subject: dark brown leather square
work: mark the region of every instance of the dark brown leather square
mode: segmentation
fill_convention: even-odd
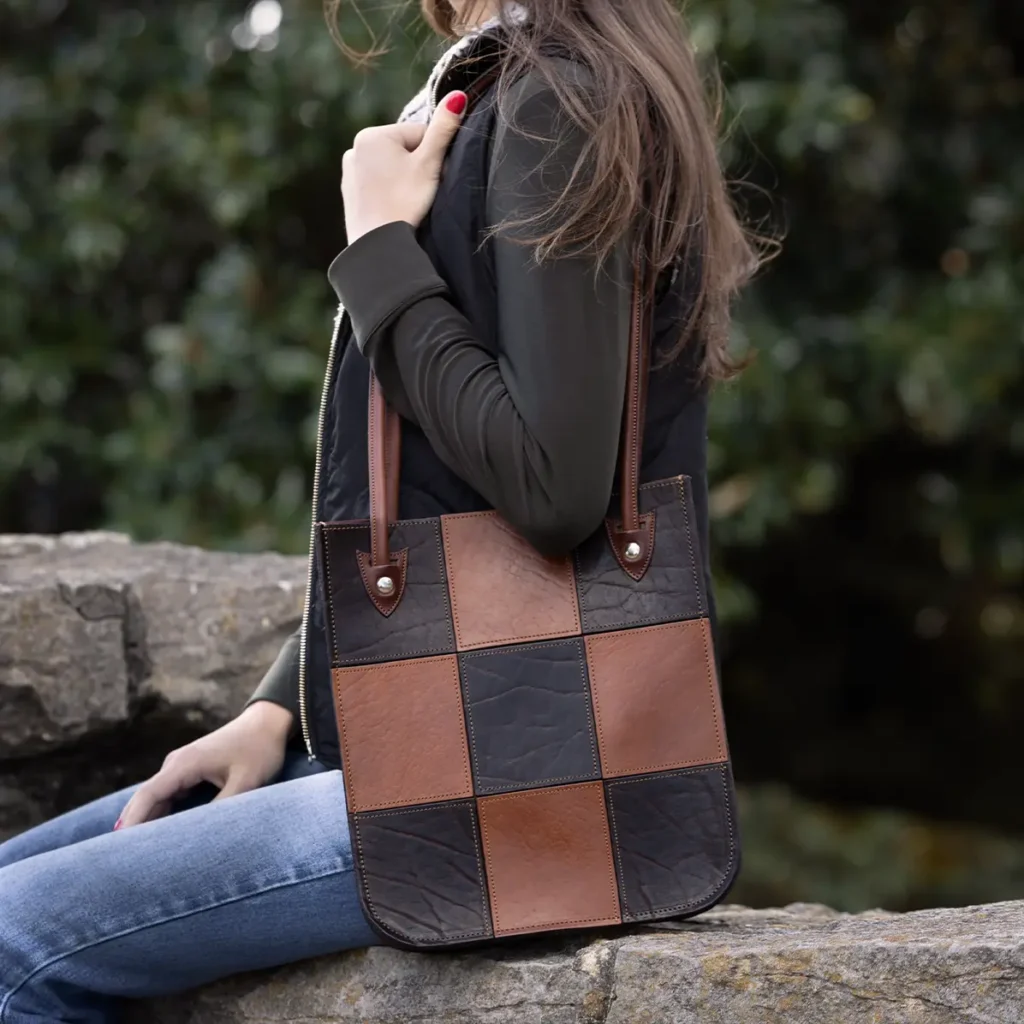
[[[639,581],[632,580],[623,571],[604,531],[597,532],[581,544],[574,555],[583,630],[585,634],[704,617],[708,614],[691,481],[686,478],[679,477],[642,486],[639,493],[641,514],[653,514],[655,522],[654,548],[647,570]],[[617,500],[610,504],[610,515],[617,516]]]
[[[708,619],[690,621],[594,635],[586,638],[587,657],[603,774],[606,778],[726,761],[727,755]]]
[[[352,819],[355,856],[360,867],[365,907],[373,923],[397,942],[430,945],[492,936],[475,804],[470,800],[353,815]]]
[[[575,583],[570,559],[549,559],[540,555],[494,511],[441,516],[442,531],[457,650],[462,651],[478,648],[579,635],[581,630]]]
[[[495,648],[459,654],[459,661],[476,793],[484,795],[597,779],[601,777],[582,637]]]
[[[495,936],[540,930],[554,930],[620,923],[621,917],[603,787],[599,781],[477,799]]]
[[[360,556],[367,557],[370,550],[370,529],[365,523],[330,523],[317,525],[318,551],[326,601],[326,621],[332,667],[452,653],[455,647],[442,549],[440,525],[437,519],[401,521],[390,528],[390,551],[407,550],[405,584],[400,601],[391,616],[385,617],[370,599],[360,573]]]
[[[694,912],[719,898],[732,882],[738,867],[738,844],[732,780],[727,764],[625,778],[607,783],[608,808],[620,883],[620,897],[624,921],[634,921]]]
[[[331,670],[339,723],[348,809],[354,812],[469,797],[473,792],[456,656],[452,655]]]

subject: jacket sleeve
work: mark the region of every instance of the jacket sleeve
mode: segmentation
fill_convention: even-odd
[[[298,687],[301,625],[285,642],[273,664],[264,676],[258,687],[246,703],[247,707],[259,700],[266,700],[280,705],[293,713],[297,725],[299,717]]]
[[[498,319],[498,355],[481,345],[407,223],[393,221],[361,236],[333,262],[329,276],[350,316],[356,341],[375,369],[388,398],[399,412],[418,423],[440,458],[492,504],[536,548],[548,555],[564,555],[599,527],[607,509],[616,467],[627,368],[631,275],[628,247],[624,241],[598,274],[594,257],[568,254],[537,263],[530,248],[502,231],[494,239]],[[552,89],[530,74],[511,88],[497,120],[486,203],[489,225],[543,211],[568,184],[584,141],[580,130],[568,122]]]

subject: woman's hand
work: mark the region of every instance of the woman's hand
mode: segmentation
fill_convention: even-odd
[[[264,786],[281,770],[285,756],[285,749],[293,718],[292,713],[279,705],[266,701],[258,701],[247,708],[234,720],[206,736],[172,752],[167,756],[160,771],[140,786],[127,804],[115,828],[129,827],[166,815],[174,798],[202,782],[209,782],[220,788],[218,800]]]
[[[448,95],[438,107],[429,125],[406,123],[367,128],[357,133],[352,148],[344,154],[342,162],[342,188],[348,244],[379,226],[396,221],[405,221],[414,227],[420,224],[435,198],[445,153],[459,126],[466,103],[466,94],[457,91]]]

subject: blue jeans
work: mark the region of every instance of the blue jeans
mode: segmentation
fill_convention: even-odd
[[[291,753],[280,778],[267,787],[214,803],[200,803],[161,819],[118,832],[111,831],[133,789],[122,790],[0,844],[0,1024],[109,1024],[116,1019],[121,999],[154,996],[192,988],[228,975],[378,943],[359,906],[341,775]],[[216,791],[204,786],[191,802],[207,800]]]

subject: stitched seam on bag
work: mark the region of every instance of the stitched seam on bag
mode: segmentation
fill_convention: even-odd
[[[477,828],[476,816],[473,812],[476,806],[475,799],[470,812],[470,822],[473,833],[474,850],[478,871],[478,881],[480,889],[482,918],[485,923],[481,931],[485,933],[490,929],[490,909],[488,905],[487,890],[484,880],[484,872],[480,840]]]
[[[627,456],[634,471],[629,476],[630,488],[638,490],[640,470],[640,398],[641,388],[648,382],[639,380],[644,369],[644,356],[643,347],[647,337],[643,322],[635,323],[631,332],[630,347],[632,351],[633,336],[636,335],[636,353],[635,358],[630,359],[630,373],[635,378],[628,399],[628,406],[631,410],[632,434],[630,449]],[[644,317],[645,313],[642,295],[637,295],[638,308],[636,312],[639,317]],[[632,493],[627,497],[632,506],[636,497]],[[635,287],[639,291],[639,274]],[[637,500],[637,514],[640,514]]]
[[[331,667],[346,667],[374,661],[395,661],[427,654],[451,654],[455,646],[450,617],[446,612],[445,623],[449,640],[448,647],[434,647],[402,652],[397,657],[391,654],[383,654],[342,658],[338,650],[337,637],[334,631],[334,614],[329,600],[328,611],[331,623],[335,660],[346,664]],[[441,572],[441,585],[445,591],[447,601],[447,574],[445,569],[439,528],[433,533]],[[322,531],[366,530],[369,526],[361,524],[320,524]],[[437,517],[411,520],[402,520],[403,525],[437,524]],[[328,587],[330,592],[329,569],[327,569]],[[325,567],[329,562],[329,555],[325,560]]]
[[[728,878],[734,863],[736,850],[734,824],[729,797],[724,764],[705,768],[667,773],[661,777],[667,778],[715,772],[719,774],[722,786],[728,831],[729,858],[722,874],[722,878]],[[631,920],[640,920],[646,918],[656,918],[695,906],[705,901],[719,889],[722,883],[718,881],[698,896],[686,902],[634,915]],[[607,782],[608,787],[629,785],[645,782],[647,779],[631,779],[618,782]],[[613,816],[613,803],[609,795],[608,805]],[[625,909],[625,896],[623,892],[622,901]],[[622,866],[620,859],[620,871]]]
[[[505,636],[472,643],[462,646],[456,644],[460,651],[467,651],[500,646],[510,642],[514,643],[538,639],[561,638],[567,635],[563,630],[557,630],[534,634]],[[582,633],[580,608],[576,591],[576,580],[571,563],[566,560],[566,566],[573,597],[574,623],[574,632],[568,636],[578,636]],[[447,542],[447,521],[454,519],[462,519],[485,516],[500,517],[496,510],[478,512],[446,514],[441,516],[441,528]],[[454,573],[447,573],[451,610],[454,621],[456,638],[459,638],[459,620]]]
[[[482,517],[499,517],[500,515],[496,509],[484,510],[471,512],[457,513],[446,513],[441,516],[442,520],[463,519]]]
[[[331,522],[321,522],[319,525],[321,529],[334,531],[360,529],[369,530],[369,520],[353,520],[355,521]],[[439,517],[423,517],[415,519],[404,519],[399,521],[404,525],[419,525],[435,523]]]
[[[438,559],[441,585],[445,601],[445,623],[449,640],[449,649],[455,651],[456,645],[452,622],[452,605],[449,587],[447,568],[444,557],[444,551],[442,541],[442,530],[443,524],[439,519],[434,521],[435,525],[434,536]]]
[[[514,644],[523,641],[564,638],[569,639],[582,635],[579,631],[579,627],[577,624],[577,633],[568,634],[561,630],[547,632],[536,634],[518,635],[502,637],[472,643],[461,649],[460,653],[480,650],[488,648],[504,647],[510,643]],[[456,629],[458,621],[457,613],[455,613]]]
[[[698,580],[696,558],[694,549],[688,505],[682,479],[680,479],[678,484],[681,503],[686,524],[686,534],[695,588],[698,604],[698,611],[702,617],[706,615],[703,596]]]
[[[569,919],[545,922],[540,927],[526,926],[506,930],[504,934],[513,934],[523,932],[540,932],[553,926],[585,924],[621,920],[621,912],[618,919],[606,916],[589,918]],[[611,848],[611,837],[606,830],[610,887],[616,907],[619,907],[618,888]],[[533,797],[535,791],[524,791],[498,796],[486,797],[487,804]],[[480,817],[485,859],[491,865],[489,841],[487,835],[486,817],[481,808]],[[500,917],[497,911],[497,898],[495,898],[492,913],[495,934],[500,928]],[[601,781],[580,784],[591,787],[604,785]],[[494,896],[494,885],[490,884],[491,891]],[[487,881],[491,881],[490,871]],[[602,798],[602,807],[606,803]]]
[[[614,815],[614,806],[609,792],[607,802],[609,822],[612,836],[614,855],[619,868],[619,876],[622,880],[622,885],[619,894],[622,915],[624,919],[629,913],[625,889],[625,877],[624,873],[617,827]]]
[[[453,652],[442,647],[434,647],[430,648],[403,652],[398,656],[391,654],[372,655],[358,658],[345,657],[343,664],[332,667],[338,669],[362,667],[370,667],[368,663],[392,664],[398,661],[411,660],[420,655],[430,655],[451,656]]]
[[[677,618],[675,613],[667,613],[667,618],[662,616],[649,616],[642,619],[630,620],[626,622],[619,622],[586,634],[586,636],[599,636],[604,634],[631,630],[646,623],[651,623],[655,625],[673,625],[677,623],[698,621],[705,616],[701,614],[685,618]]]
[[[371,369],[370,378],[370,389],[368,398],[370,417],[370,426],[368,430],[369,451],[368,456],[368,466],[369,486],[368,495],[370,518],[370,545],[371,563],[375,563],[377,559],[377,552],[374,537],[378,520],[378,504],[375,498],[375,493],[373,468],[376,462],[376,455],[380,442],[376,430],[372,429],[376,418],[373,414],[372,407],[375,388],[380,389],[379,382],[375,381],[373,373]],[[384,543],[388,542],[388,533],[387,512],[385,507],[383,518],[384,522]],[[382,466],[386,461],[386,456],[382,451],[381,456]],[[384,484],[385,493],[384,498],[386,507],[386,497],[387,485],[385,479]],[[386,424],[386,404],[384,410],[384,418]],[[381,399],[382,405],[384,400],[382,391]]]
[[[488,936],[488,929],[486,923],[480,929],[434,938],[413,937],[396,926],[384,924],[373,902],[367,882],[365,864],[359,827],[361,819],[393,815],[393,812],[366,812],[353,817],[356,843],[356,855],[360,866],[359,877],[365,898],[374,920],[384,932],[414,944],[441,944],[465,938]],[[482,878],[479,849],[477,849],[478,879],[482,893],[484,889]],[[410,809],[407,813],[421,813],[429,808]],[[474,824],[474,839],[477,838]],[[471,825],[473,816],[470,811]],[[488,916],[484,913],[485,923]]]
[[[324,561],[325,576],[327,587],[326,606],[327,616],[329,620],[334,659],[336,661],[340,661],[335,624],[335,618],[333,604],[331,597],[333,590],[331,581],[330,568],[331,555],[327,539],[324,537],[323,546],[325,554]]]
[[[408,548],[404,548],[397,552],[389,552],[392,560],[389,564],[400,578],[400,584],[397,592],[383,602],[372,592],[374,588],[369,576],[366,571],[362,559],[358,556],[367,554],[357,550],[357,563],[366,594],[373,604],[382,615],[388,617],[387,605],[392,604],[391,613],[395,611],[404,593],[407,578]],[[372,551],[368,556],[372,567]]]
[[[332,669],[331,674],[332,693],[334,698],[335,720],[338,731],[338,737],[340,753],[342,760],[344,785],[347,794],[354,786],[354,769],[348,756],[347,739],[342,711],[341,686],[335,673],[340,670]]]
[[[588,680],[586,673],[586,663],[582,643],[578,648],[582,691],[586,705],[588,735],[592,753],[592,769],[599,777],[600,771],[597,757],[590,705]],[[520,651],[574,645],[578,643],[578,637],[566,640],[502,648],[498,652],[494,650],[468,652],[461,657],[467,658],[488,656],[497,653],[515,653]],[[464,703],[470,738],[470,748],[477,777],[481,774],[476,752],[474,728],[472,718],[472,702],[468,699],[468,684]],[[514,786],[542,787],[552,783],[578,781],[583,781],[589,777],[577,774],[571,776],[547,778],[526,783],[518,782],[510,784]],[[500,793],[505,787],[501,786],[479,786],[478,793]]]
[[[686,474],[677,474],[677,475],[640,485],[639,490],[650,490],[662,487],[673,487],[678,483],[689,479]]]
[[[648,540],[646,557],[642,563],[628,564],[623,554],[619,549],[616,541],[614,524],[618,522],[619,530],[623,528],[621,520],[605,519],[605,531],[616,560],[620,568],[636,583],[640,583],[650,566],[653,557],[655,542],[656,516],[656,508],[638,515],[638,533],[646,534]],[[646,521],[650,521],[650,526],[646,526]]]
[[[623,924],[621,916],[610,915],[603,917],[580,919],[571,919],[546,922],[539,926],[531,925],[505,929],[500,936],[496,934],[496,938],[500,939],[508,936],[520,934],[543,934],[546,930],[562,926],[572,926],[585,924],[600,925]]]
[[[637,629],[620,630],[616,632],[641,634],[679,627],[690,628],[693,623],[699,623],[702,633],[705,656],[705,664],[714,717],[718,759],[723,761],[726,757],[721,726],[721,716],[717,698],[714,675],[711,670],[708,641],[707,618],[693,620],[685,620]],[[632,766],[618,773],[624,774],[634,774],[643,772],[660,771],[664,769],[709,763],[702,758],[688,760],[673,760],[654,765]],[[601,724],[599,701],[596,689],[592,684],[591,691],[593,696],[599,743],[604,749],[604,736]],[[604,633],[586,637],[588,660],[590,653],[591,640],[610,634]]]
[[[585,634],[585,636],[599,636],[607,633],[622,632],[633,629],[646,623],[651,623],[655,625],[670,625],[682,622],[695,622],[706,616],[702,613],[688,617],[680,618],[674,613],[666,613],[666,616],[650,616],[640,619],[616,622],[608,626],[599,628]]]
[[[410,798],[406,797],[374,805],[381,808],[411,806],[417,803],[428,803],[451,798],[465,798],[468,794],[458,791]],[[341,727],[343,756],[348,745],[347,732],[342,704],[340,684],[336,684],[335,690],[337,717]],[[459,718],[462,728],[462,739],[463,771],[466,786],[472,795],[473,787],[466,749],[468,746],[461,714]],[[386,670],[397,662],[365,666],[350,669],[340,668],[331,671],[336,673],[357,671],[362,673]],[[353,805],[357,802],[356,796],[357,786],[355,767],[346,756],[346,774],[349,780]],[[462,691],[458,676],[457,664],[449,663],[452,681],[456,690],[459,706],[462,707]],[[452,655],[445,655],[437,658],[423,659],[423,663],[432,662],[448,662]]]
[[[591,700],[591,688],[589,684],[589,675],[586,657],[586,651],[584,643],[579,645],[580,668],[586,704],[587,726],[592,755],[592,763],[594,771],[600,776],[601,772],[597,750],[594,723],[594,715]]]
[[[722,717],[717,682],[717,673],[713,661],[710,642],[710,628],[708,618],[699,619],[703,643],[705,660],[712,711],[714,715],[716,739],[720,756],[724,761],[728,756],[723,732]]]

